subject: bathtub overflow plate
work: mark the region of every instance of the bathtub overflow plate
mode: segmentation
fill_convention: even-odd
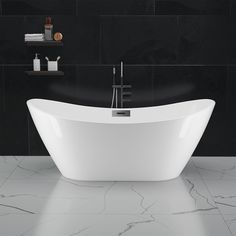
[[[112,117],[130,117],[130,110],[112,110]]]

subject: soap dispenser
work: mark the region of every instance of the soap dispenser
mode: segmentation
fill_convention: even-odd
[[[35,59],[33,61],[33,70],[36,71],[40,71],[40,59],[38,57],[39,54],[37,52],[35,55]]]

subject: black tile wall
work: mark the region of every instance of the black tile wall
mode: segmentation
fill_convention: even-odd
[[[101,18],[102,43],[101,48],[101,55],[102,63],[118,63],[121,59],[127,64],[145,64],[176,63],[177,55],[178,32],[177,29],[177,17],[173,16],[162,16],[158,17],[148,16],[136,17],[130,16],[118,17],[114,16],[110,17],[106,16]]]
[[[76,0],[70,0],[69,5],[67,0],[52,0],[48,1],[36,0],[2,0],[2,14],[5,15],[75,15],[76,13]]]
[[[112,94],[112,88],[111,90],[112,82],[112,76],[111,78],[112,67],[110,66],[77,66],[76,73],[76,93],[77,103],[81,104],[82,105],[94,106],[109,107],[110,105],[111,98]]]
[[[236,18],[236,4],[233,0],[98,0],[0,0],[0,142],[0,155],[48,155],[30,116],[25,103],[28,99],[36,97],[92,106],[110,107],[112,92],[112,65],[116,65],[118,74],[120,59],[125,62],[124,82],[132,85],[132,94],[130,102],[125,103],[125,107],[140,107],[158,105],[200,98],[213,98],[217,103],[215,110],[205,133],[194,155],[236,155],[236,148],[234,144],[236,140],[236,113],[235,109],[236,71],[236,32],[235,28]],[[26,47],[23,41],[24,33],[38,33],[43,31],[45,16],[52,16],[55,30],[63,33],[64,47],[50,48]],[[30,78],[23,71],[32,69],[32,60],[36,52],[40,53],[44,69],[46,69],[45,55],[52,59],[61,56],[60,69],[65,72],[65,76],[61,78]]]
[[[186,100],[191,99],[210,98],[216,100],[217,104],[216,111],[219,106],[223,107],[221,109],[225,108],[225,95],[226,91],[227,71],[227,67],[223,66],[154,66],[154,99],[155,105],[159,104],[163,104]]]
[[[235,28],[236,22],[236,14],[229,17],[228,32],[228,46],[229,44],[228,53],[229,60],[228,63],[231,64],[236,64],[236,32],[236,26]]]
[[[20,63],[24,63],[26,59],[25,59],[27,54],[26,53],[24,49],[23,37],[24,27],[24,19],[23,17],[19,17],[15,16],[17,17],[0,17],[0,30],[1,34],[0,35],[0,63],[3,64],[7,64],[11,63],[12,64],[20,62]]]
[[[230,4],[230,0],[197,0],[199,1],[193,0],[156,0],[156,13],[159,14],[165,14],[170,15],[168,14],[179,15],[229,15],[230,10],[229,6]]]
[[[3,66],[0,66],[0,112],[6,111],[5,110],[5,82],[4,77]]]
[[[117,1],[105,0],[93,1],[95,0],[78,0],[78,15],[131,15],[154,15],[155,13],[155,0],[121,0]]]
[[[29,70],[27,66],[18,66],[10,65],[8,66],[4,66],[3,70],[4,70],[5,92],[5,110],[8,112],[14,112],[20,116],[25,116],[26,110],[25,102],[26,102],[29,97],[30,99],[31,92],[29,88],[28,78],[24,72],[25,70]]]
[[[228,79],[227,98],[227,111],[226,115],[228,123],[228,129],[225,130],[223,136],[224,134],[224,138],[226,138],[226,141],[223,143],[224,145],[221,144],[222,147],[224,147],[228,146],[228,151],[229,155],[234,155],[236,136],[236,131],[235,133],[236,127],[236,108],[235,110],[236,104],[236,92],[235,94],[236,88],[236,79],[235,81],[236,75],[236,66],[234,65],[230,65],[232,66],[228,66]]]
[[[2,132],[0,132],[0,145],[1,155],[3,155],[5,151],[6,147],[5,146],[5,130],[3,133],[4,125],[4,120],[5,120],[4,116],[4,112],[1,111],[0,114],[0,128]]]
[[[229,39],[227,27],[228,25],[228,17],[222,16],[179,16],[179,31],[178,60],[179,63],[196,64],[226,64],[228,61],[228,39]]]
[[[27,155],[28,153],[28,139],[27,118],[27,113],[23,111],[21,115],[19,112],[10,111],[6,111],[1,114],[2,118],[2,123],[1,132],[3,132],[3,138],[0,140],[2,148],[1,151],[1,155]]]
[[[230,11],[230,15],[232,16],[236,15],[236,2],[233,0],[231,0],[231,1],[230,5],[231,3]]]

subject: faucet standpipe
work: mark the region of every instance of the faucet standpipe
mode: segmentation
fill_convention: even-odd
[[[131,92],[124,91],[124,89],[129,89],[133,86],[126,84],[124,86],[124,64],[122,60],[120,63],[120,84],[116,84],[116,69],[114,64],[113,67],[113,83],[112,87],[113,91],[112,96],[111,108],[113,108],[114,104],[114,100],[115,102],[115,108],[118,108],[118,103],[120,103],[120,108],[123,108],[124,106],[124,102],[130,102],[131,100],[126,97],[131,95]],[[120,101],[118,101],[118,100],[118,89],[120,89],[120,95],[119,93]]]
[[[120,64],[121,70],[120,78],[121,76],[120,80],[121,78],[121,91],[120,96],[121,102],[120,100],[121,104],[121,108],[123,108],[123,77],[124,73],[123,68],[124,70],[123,66],[123,62],[122,60]]]

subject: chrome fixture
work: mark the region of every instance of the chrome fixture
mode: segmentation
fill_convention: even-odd
[[[115,117],[130,117],[130,110],[112,110],[112,116]]]
[[[124,84],[124,65],[123,61],[121,61],[120,66],[120,84],[116,84],[116,69],[114,65],[113,68],[113,83],[112,88],[113,90],[111,108],[125,108],[124,107],[124,102],[129,102],[132,100],[129,98],[127,98],[133,94],[129,91],[126,90],[133,88],[131,87],[133,86],[126,84]],[[120,103],[120,107],[118,107],[118,104]],[[118,96],[119,98],[120,96],[120,101],[119,100]],[[115,107],[114,106],[115,104]]]

